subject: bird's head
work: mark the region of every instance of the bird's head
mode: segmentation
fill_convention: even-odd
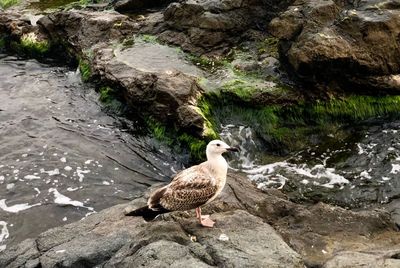
[[[206,152],[208,158],[212,157],[210,156],[215,156],[220,155],[223,153],[230,151],[238,152],[239,150],[238,148],[232,147],[228,145],[224,142],[220,140],[213,140],[207,145]]]

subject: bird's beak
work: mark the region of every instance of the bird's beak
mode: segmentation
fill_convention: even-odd
[[[238,148],[234,147],[230,147],[225,150],[229,151],[234,152],[238,152],[241,150]]]

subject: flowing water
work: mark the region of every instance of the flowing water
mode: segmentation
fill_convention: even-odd
[[[144,135],[140,122],[132,121],[108,111],[104,105],[98,101],[99,97],[92,86],[82,83],[79,74],[74,70],[39,63],[33,60],[23,60],[0,54],[0,251],[24,239],[36,236],[47,229],[81,219],[104,208],[133,199],[155,182],[166,181],[178,170],[182,168],[181,161],[166,148]],[[232,157],[229,163],[234,170],[242,172],[261,189],[278,188],[288,194],[291,199],[298,201],[324,201],[348,207],[358,207],[373,204],[386,203],[400,196],[400,121],[384,122],[367,122],[361,127],[348,129],[348,138],[335,137],[334,133],[328,135],[322,143],[285,157],[275,155],[267,150],[265,145],[250,127],[235,125],[223,125],[221,138],[230,144],[241,148],[240,154]],[[130,114],[130,118],[135,118],[135,114]]]
[[[277,157],[268,152],[251,128],[244,126],[224,125],[221,135],[228,143],[241,147],[241,152],[239,158],[230,160],[230,166],[245,173],[260,189],[275,188],[281,189],[288,194],[291,199],[298,201],[310,201],[314,202],[323,201],[347,207],[359,207],[374,204],[386,203],[400,196],[400,121],[386,122],[378,122],[368,123],[356,129],[349,129],[352,133],[349,140],[335,139],[334,134],[330,134],[326,137],[327,143],[314,146],[286,157]]]
[[[159,147],[154,141],[142,135],[131,135],[141,128],[139,124],[106,112],[103,105],[98,101],[98,93],[90,86],[82,84],[79,73],[73,70],[41,64],[33,60],[21,60],[10,56],[0,55],[0,247],[0,251],[11,245],[29,237],[33,237],[50,228],[81,219],[90,214],[112,205],[125,202],[140,194],[152,184],[158,181],[166,181],[180,167],[177,160],[167,153],[168,149]]]

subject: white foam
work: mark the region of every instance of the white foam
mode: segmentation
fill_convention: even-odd
[[[75,191],[79,189],[78,187],[72,188],[74,187],[69,187],[68,186],[67,191],[73,192],[71,191]]]
[[[40,168],[40,172],[42,173],[46,173],[50,176],[59,175],[60,173],[59,169],[57,167],[56,169],[47,171],[42,168],[41,170]]]
[[[5,177],[4,176],[0,176],[0,182],[4,181],[5,179]]]
[[[29,203],[18,204],[11,206],[7,206],[6,203],[6,199],[2,199],[1,201],[0,199],[0,209],[1,209],[8,212],[13,213],[17,213],[24,210],[28,209],[32,207],[39,206],[41,205],[41,203],[37,203],[32,205],[27,204]]]
[[[3,221],[0,221],[0,226],[2,226],[1,232],[0,235],[0,242],[1,242],[8,238],[9,236],[9,232],[7,228],[7,222]]]
[[[366,171],[364,171],[360,173],[360,176],[367,179],[372,179],[372,178],[368,172]]]
[[[110,182],[106,181],[103,181],[103,185],[110,185]]]
[[[6,185],[6,189],[9,190],[13,188],[14,188],[15,184],[14,183],[10,183]]]
[[[28,175],[24,176],[24,179],[31,180],[40,179],[40,177],[39,176],[31,175]]]
[[[390,173],[395,174],[399,173],[400,169],[400,164],[392,164],[392,169]]]
[[[78,201],[70,199],[70,198],[58,192],[57,189],[53,188],[50,188],[48,191],[54,194],[55,200],[54,198],[54,203],[62,205],[71,205],[77,207],[81,207],[85,208],[89,210],[93,210],[93,208],[84,206],[83,202]]]
[[[88,159],[90,160],[86,160],[84,164],[88,165],[89,164],[95,160]]]
[[[69,171],[73,170],[71,169],[73,168],[69,166],[65,166],[64,169],[64,170]]]
[[[0,226],[2,226],[0,234],[0,243],[1,243],[9,237],[9,232],[7,228],[7,222],[3,221],[0,221]],[[0,245],[0,252],[5,250],[6,249],[6,245]]]
[[[60,161],[64,163],[67,161],[65,157],[61,157],[63,158],[60,158]]]
[[[84,174],[90,173],[90,170],[81,170],[80,167],[79,168],[78,166],[76,171],[78,178],[79,176],[79,181],[82,182],[84,177],[83,173]]]

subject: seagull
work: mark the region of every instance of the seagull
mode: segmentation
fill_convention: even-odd
[[[184,211],[196,208],[196,216],[202,226],[212,228],[215,222],[210,219],[209,215],[201,215],[201,206],[205,205],[211,202],[220,194],[224,187],[226,180],[228,165],[222,154],[229,151],[239,151],[236,147],[231,147],[221,140],[213,140],[207,145],[206,150],[207,161],[184,170],[178,173],[169,184],[152,192],[148,200],[147,205],[126,214],[128,216],[142,216],[147,221],[152,220],[157,216],[161,214],[173,211]]]

